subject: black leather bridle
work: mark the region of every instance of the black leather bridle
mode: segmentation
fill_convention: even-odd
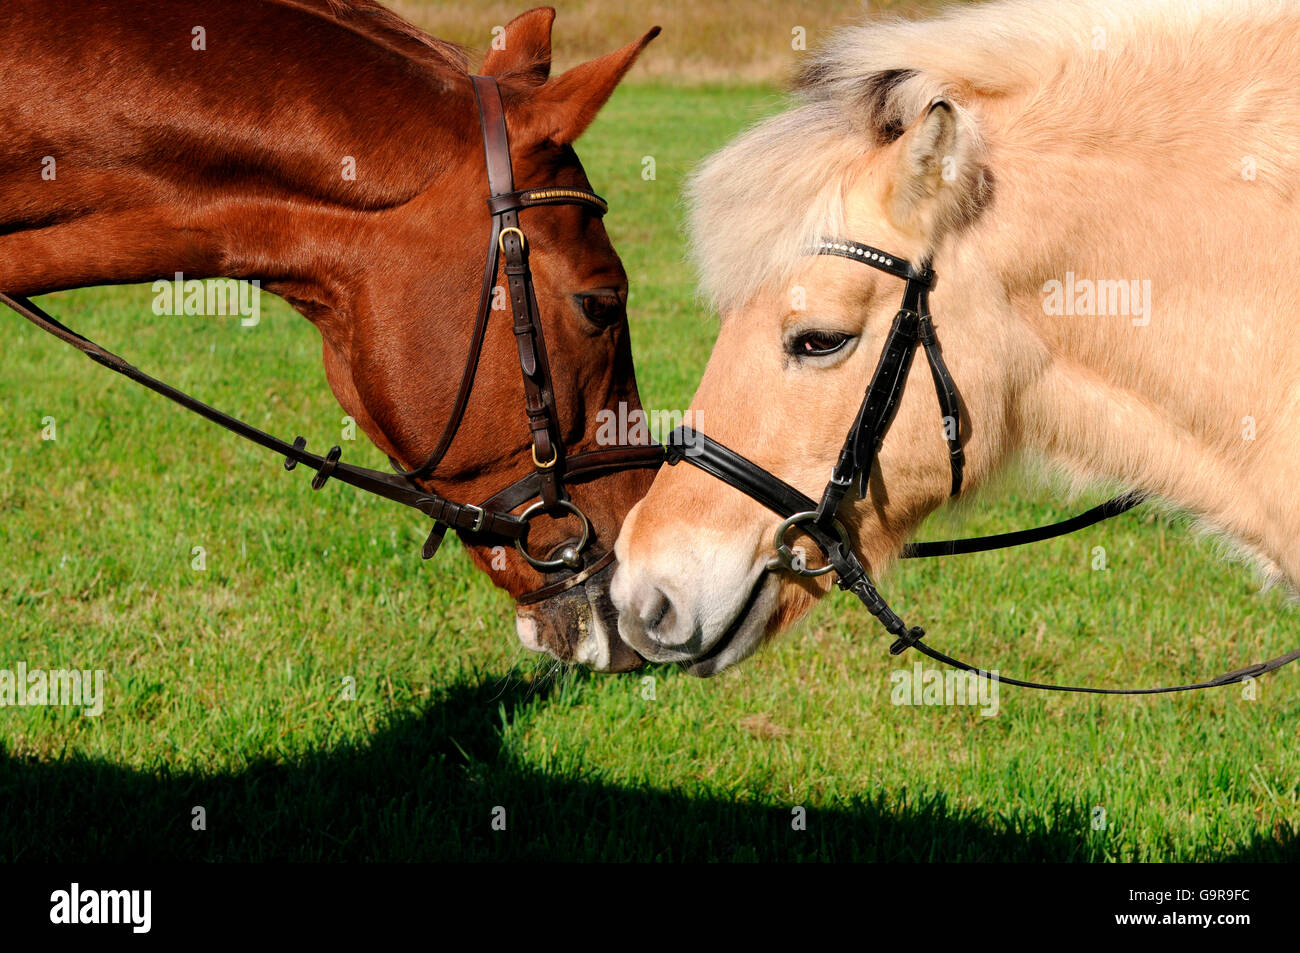
[[[918,345],[924,349],[941,408],[951,471],[950,495],[957,496],[962,486],[964,454],[961,442],[961,406],[957,389],[942,357],[929,308],[929,293],[936,277],[927,260],[919,265],[854,241],[835,239],[821,242],[809,253],[856,260],[906,281],[901,306],[894,319],[862,403],[819,502],[813,500],[760,466],[692,428],[681,427],[668,436],[666,451],[670,465],[686,461],[738,489],[783,518],[772,542],[777,553],[767,568],[812,578],[834,570],[839,588],[853,593],[895,638],[889,650],[893,656],[913,647],[932,659],[990,680],[1028,688],[1102,694],[1153,694],[1186,691],[1231,684],[1272,671],[1300,657],[1299,650],[1197,683],[1159,688],[1119,689],[1065,686],[1019,680],[982,669],[938,652],[923,642],[924,629],[907,625],[882,597],[854,551],[847,532],[837,515],[841,504],[855,483],[859,499],[865,497],[877,454],[896,413]],[[963,540],[909,544],[903,558],[925,558],[1002,549],[1065,535],[1127,511],[1143,501],[1139,494],[1124,494],[1067,521],[1027,530]],[[826,557],[827,566],[809,570],[787,544],[786,537],[795,527],[811,538]]]
[[[527,562],[542,573],[568,573],[561,578],[516,600],[521,604],[536,603],[581,583],[613,562],[613,548],[594,561],[583,556],[592,536],[589,520],[568,497],[566,485],[620,470],[659,466],[665,457],[660,446],[620,446],[565,457],[553,387],[528,257],[528,243],[519,221],[519,211],[542,206],[579,205],[602,217],[609,207],[597,194],[584,189],[565,187],[515,188],[503,102],[494,77],[472,76],[480,119],[489,184],[492,227],[477,314],[462,377],[451,414],[433,451],[420,467],[391,474],[343,463],[338,445],[322,456],[307,451],[304,437],[287,443],[146,374],[122,358],[66,327],[26,298],[0,294],[0,301],[40,328],[87,355],[92,360],[144,386],[237,435],[285,457],[286,471],[302,464],[316,471],[311,487],[318,491],[331,479],[418,510],[434,521],[421,553],[426,560],[435,556],[448,528],[475,540],[500,540],[514,544]],[[416,483],[431,477],[454,441],[468,406],[491,312],[498,271],[503,259],[531,434],[533,471],[480,504],[452,501]],[[539,558],[526,548],[530,521],[540,513],[574,516],[582,526],[577,542],[562,547],[556,558]],[[512,511],[534,500],[520,515]]]

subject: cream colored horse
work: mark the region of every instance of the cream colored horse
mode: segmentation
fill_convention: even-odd
[[[816,499],[853,418],[901,296],[903,281],[857,263],[803,253],[820,237],[853,238],[919,262],[931,256],[939,278],[931,299],[937,332],[965,408],[966,492],[986,484],[1019,451],[1038,453],[1080,479],[1116,480],[1197,514],[1293,588],[1300,580],[1300,316],[1300,12],[1292,2],[1046,2],[1035,0],[964,7],[934,21],[874,21],[840,34],[804,71],[795,108],[756,127],[709,160],[693,181],[693,236],[705,290],[722,315],[721,331],[692,407],[714,436]],[[710,675],[751,654],[767,636],[797,620],[829,586],[766,570],[778,517],[693,467],[666,468],[623,526],[613,591],[624,639],[651,660],[687,662],[695,674]],[[947,495],[950,476],[938,405],[924,362],[918,359],[863,502],[853,493],[840,512],[868,569],[878,572]]]

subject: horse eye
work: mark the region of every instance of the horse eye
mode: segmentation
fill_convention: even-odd
[[[600,326],[609,326],[617,323],[623,319],[625,312],[625,305],[621,296],[614,292],[595,292],[577,296],[581,304],[583,315],[591,322]]]
[[[840,332],[817,330],[812,330],[799,333],[789,342],[788,351],[793,357],[818,357],[830,355],[840,350],[852,340],[854,336]]]

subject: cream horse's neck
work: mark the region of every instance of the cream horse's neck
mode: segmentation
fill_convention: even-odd
[[[1233,537],[1296,585],[1300,580],[1300,444],[1294,439],[1300,417],[1300,284],[1292,279],[1300,253],[1300,203],[1295,194],[1300,156],[1300,97],[1258,94],[1261,82],[1278,89],[1300,87],[1300,62],[1259,63],[1200,101],[1187,102],[1171,74],[1167,89],[1147,92],[1169,97],[1170,126],[1138,137],[1131,129],[1074,129],[1076,143],[1092,142],[1094,151],[999,144],[996,131],[991,136],[999,194],[988,221],[960,245],[1005,249],[992,264],[1014,315],[1019,360],[1034,370],[1011,395],[1008,445],[1037,449],[1079,474],[1116,479],[1185,507]]]

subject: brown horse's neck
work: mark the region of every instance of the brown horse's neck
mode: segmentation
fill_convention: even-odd
[[[415,39],[373,15],[338,21],[329,11],[365,2],[201,0],[155,5],[95,0],[9,0],[0,31],[0,45],[11,51],[0,71],[0,289],[26,295],[86,285],[148,281],[174,275],[254,278],[298,292],[303,301],[319,299],[347,266],[338,238],[359,231],[367,215],[402,206],[423,192],[471,141],[471,92],[455,57]]]

